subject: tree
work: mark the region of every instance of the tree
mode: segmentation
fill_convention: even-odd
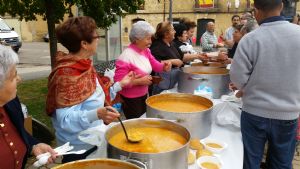
[[[21,0],[0,0],[0,15],[5,16],[3,15],[8,14],[14,17],[19,17],[19,21],[25,19],[24,21],[37,20],[36,16],[38,15],[42,16],[47,22],[50,44],[51,66],[54,67],[55,58],[55,54],[57,50],[57,40],[55,34],[55,24],[61,22],[65,14],[67,14],[72,17],[71,7],[75,5],[81,8],[84,14],[91,17],[95,19],[97,26],[101,28],[108,28],[111,24],[117,22],[118,16],[122,16],[128,13],[135,13],[139,6],[143,4],[145,0]]]

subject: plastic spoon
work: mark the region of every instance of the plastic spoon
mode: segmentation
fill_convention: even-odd
[[[48,160],[50,157],[51,156],[50,153],[48,154],[46,154],[39,157],[37,161],[32,165],[35,167],[39,167],[45,165],[48,161]],[[60,156],[70,154],[82,154],[86,152],[86,150],[80,150],[78,151],[62,152],[57,154],[57,156]]]

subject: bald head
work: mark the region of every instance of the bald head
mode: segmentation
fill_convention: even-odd
[[[206,30],[209,32],[214,32],[215,26],[214,22],[208,22],[206,26]]]

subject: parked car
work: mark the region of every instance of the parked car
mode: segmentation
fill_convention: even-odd
[[[22,43],[20,39],[18,34],[14,31],[14,28],[11,28],[1,17],[0,20],[0,41],[3,45],[4,44],[11,46],[14,51],[18,52],[22,45]]]

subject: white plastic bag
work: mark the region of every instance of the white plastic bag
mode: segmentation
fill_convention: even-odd
[[[104,73],[104,77],[105,76],[109,77],[112,83],[114,82],[115,69],[117,68],[111,69],[109,69],[107,68]]]
[[[240,123],[241,109],[240,109],[238,104],[231,102],[224,102],[214,106],[214,110],[213,110],[216,115],[216,120],[215,118],[216,124],[218,124],[224,126],[231,126],[236,128],[240,128]]]
[[[104,135],[107,128],[107,126],[103,124],[102,124],[95,127],[90,128],[79,133],[78,138],[83,142],[93,145],[97,146],[98,148],[97,150],[88,156],[87,155],[87,159],[96,158],[105,158],[107,157],[106,142],[105,137]]]

